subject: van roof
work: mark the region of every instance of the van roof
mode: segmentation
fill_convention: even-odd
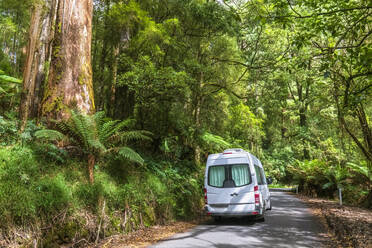
[[[230,149],[227,149],[222,152],[224,153],[211,154],[208,156],[208,160],[214,160],[230,158],[234,158],[251,157],[253,161],[253,163],[257,164],[260,166],[262,166],[257,157],[256,157],[252,154],[240,148],[234,148]]]
[[[230,158],[234,157],[235,158],[241,157],[245,157],[251,154],[244,150],[240,148],[233,148],[231,149],[227,149],[222,152],[223,153],[212,154],[208,155],[209,159],[220,159],[229,157]]]
[[[222,152],[224,153],[236,153],[247,152],[243,149],[239,148],[230,148],[232,149],[227,149]]]

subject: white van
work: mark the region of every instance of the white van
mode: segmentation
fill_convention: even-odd
[[[222,153],[209,155],[206,166],[204,187],[205,207],[207,214],[212,216],[216,219],[226,216],[242,217],[243,216],[254,216],[258,219],[264,220],[264,215],[266,210],[271,210],[271,206],[270,193],[267,185],[271,183],[271,178],[266,179],[262,165],[259,159],[242,149],[228,149]]]

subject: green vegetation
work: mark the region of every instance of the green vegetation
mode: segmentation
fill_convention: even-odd
[[[40,142],[33,137],[27,143],[2,146],[0,150],[0,219],[2,235],[12,235],[12,227],[17,226],[27,226],[33,223],[33,228],[30,232],[38,232],[38,228],[53,225],[35,236],[42,244],[46,246],[62,242],[72,242],[76,237],[93,240],[97,234],[97,226],[101,217],[105,228],[101,237],[120,232],[125,232],[155,224],[161,224],[176,218],[193,219],[200,211],[201,205],[200,178],[189,178],[190,170],[187,161],[173,161],[145,158],[143,165],[139,167],[116,156],[98,162],[95,166],[95,181],[91,184],[87,177],[85,160],[81,158],[81,152],[70,147],[60,148],[53,144]],[[31,137],[37,134],[47,136],[45,130],[31,132]],[[27,238],[16,241],[20,243],[31,242]],[[52,137],[52,133],[48,130],[48,137]],[[104,207],[104,216],[100,215]],[[16,140],[16,136],[11,137]]]
[[[322,1],[306,0],[297,2],[284,0],[266,1],[147,0],[113,1],[94,0],[92,62],[96,115],[87,116],[71,110],[71,119],[58,123],[38,117],[29,121],[23,133],[18,132],[18,116],[21,88],[20,80],[25,62],[25,48],[30,20],[29,6],[34,1],[4,0],[0,3],[0,228],[0,236],[24,244],[36,239],[45,244],[69,243],[84,239],[91,242],[118,232],[127,232],[141,227],[173,220],[194,218],[202,209],[203,166],[208,154],[232,147],[244,148],[260,158],[266,171],[278,186],[298,185],[300,192],[314,196],[336,198],[337,188],[343,187],[345,203],[372,208],[372,140],[371,117],[372,110],[371,57],[371,4],[367,1]],[[32,234],[30,240],[18,240],[12,232],[17,229]],[[41,84],[35,92],[40,96],[46,95]],[[42,67],[47,75],[49,66],[47,61]],[[44,123],[54,123],[48,130]]]
[[[123,129],[128,127],[133,121],[129,119],[122,121],[116,121],[105,118],[104,112],[98,112],[93,116],[85,115],[71,110],[71,116],[67,121],[63,121],[56,123],[56,129],[58,129],[62,132],[56,130],[46,129],[39,130],[35,132],[35,137],[42,140],[57,141],[62,141],[65,139],[66,143],[78,150],[85,156],[87,157],[88,163],[89,179],[92,184],[94,181],[94,176],[93,171],[96,160],[110,153],[114,154],[114,159],[126,159],[143,165],[143,160],[140,155],[130,148],[126,146],[119,146],[127,143],[129,141],[143,139],[151,140],[151,138],[146,135],[152,134],[150,132],[142,131],[123,131]]]

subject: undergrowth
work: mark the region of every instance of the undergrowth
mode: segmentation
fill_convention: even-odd
[[[34,143],[30,145],[14,145],[0,148],[0,222],[1,236],[11,238],[11,229],[24,226],[34,226],[35,237],[16,238],[13,242],[26,243],[31,238],[38,240],[39,244],[73,243],[80,239],[85,239],[90,242],[94,241],[97,235],[101,237],[121,232],[127,232],[155,224],[161,224],[178,219],[190,219],[195,217],[201,208],[201,184],[190,175],[191,171],[185,169],[184,162],[157,161],[148,159],[143,166],[138,167],[115,160],[110,160],[105,164],[97,164],[95,172],[96,180],[92,186],[86,175],[84,162],[67,158],[66,152],[55,146],[47,146]],[[70,233],[69,237],[60,237],[59,232]],[[100,224],[103,231],[98,234],[97,229]],[[42,230],[39,235],[36,230]]]

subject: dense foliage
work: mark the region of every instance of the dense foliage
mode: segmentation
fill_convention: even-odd
[[[203,167],[207,155],[231,147],[241,147],[253,153],[262,160],[266,171],[278,183],[298,185],[300,190],[308,194],[334,198],[338,188],[342,186],[347,203],[372,207],[372,140],[371,117],[372,108],[371,59],[371,3],[365,0],[355,1],[228,0],[224,1],[186,0],[94,0],[92,55],[93,78],[96,108],[103,123],[95,123],[93,116],[74,115],[68,127],[61,131],[65,136],[53,131],[44,131],[42,117],[29,122],[23,133],[17,132],[21,72],[24,61],[30,15],[29,7],[33,2],[2,0],[0,5],[0,223],[20,225],[41,218],[41,224],[53,222],[52,217],[66,210],[71,218],[77,220],[83,210],[96,215],[96,225],[106,216],[106,231],[111,233],[171,219],[195,216],[200,211]],[[90,153],[95,155],[94,165],[95,182],[89,185],[85,166]],[[120,157],[119,147],[129,147],[122,155],[139,163],[132,163]],[[41,137],[60,139],[60,141],[45,142]],[[80,221],[82,227],[91,225],[86,221]],[[113,218],[123,211],[126,217]],[[110,155],[104,152],[114,150],[118,152]],[[72,127],[79,122],[86,126]],[[81,235],[91,240],[95,237],[85,235]],[[70,149],[72,144],[80,149]]]

